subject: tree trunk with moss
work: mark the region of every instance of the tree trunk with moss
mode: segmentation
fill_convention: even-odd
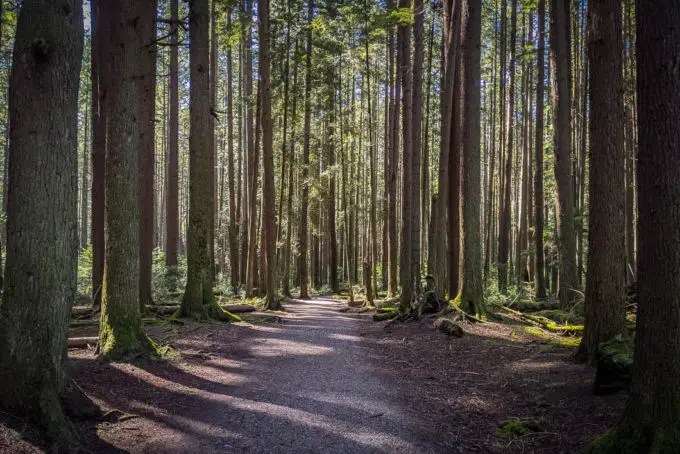
[[[136,1],[127,0],[118,3],[113,2],[100,5],[101,19],[109,21],[110,41],[105,43],[107,51],[102,53],[109,63],[105,86],[106,100],[105,105],[107,122],[106,127],[107,136],[106,163],[105,258],[103,291],[98,352],[102,358],[117,359],[153,350],[153,344],[145,334],[142,325],[139,298],[139,203],[138,154],[140,127],[140,89],[139,80],[141,68],[138,49],[142,46],[143,33],[139,17],[145,13]]]
[[[462,248],[463,264],[462,271],[461,308],[470,314],[482,315],[486,313],[483,290],[481,219],[481,192],[480,181],[481,163],[480,146],[481,126],[480,122],[481,108],[480,80],[481,74],[481,0],[467,0],[463,2],[462,47],[461,81],[462,85],[463,113],[462,129],[464,133],[462,164]]]
[[[639,144],[638,149],[639,227],[638,270],[639,302],[637,318],[637,329],[631,390],[623,418],[617,427],[590,444],[587,452],[601,454],[618,453],[680,453],[680,318],[680,279],[677,271],[680,266],[680,180],[680,130],[677,126],[677,119],[680,115],[680,80],[677,73],[677,57],[680,53],[680,4],[676,1],[660,1],[651,6],[638,1],[637,16],[637,41]]]
[[[605,342],[624,332],[626,323],[625,314],[625,190],[624,108],[623,103],[622,61],[623,48],[621,27],[622,17],[621,2],[617,0],[591,0],[588,5],[589,11],[588,56],[592,73],[590,84],[590,146],[588,263],[585,296],[585,328],[579,352],[583,359],[594,357],[600,343]]]
[[[209,61],[210,54],[209,31],[209,0],[191,0],[189,18],[190,30],[190,127],[189,146],[190,150],[189,167],[189,221],[187,239],[187,279],[185,291],[180,310],[180,315],[200,319],[218,317],[223,312],[216,302],[213,295],[213,276],[209,242],[212,237],[210,231],[213,205],[211,200],[212,170],[212,159],[210,135],[212,131],[210,124],[214,119],[211,115]]]
[[[0,310],[0,408],[39,424],[57,444],[57,449],[68,450],[79,437],[68,416],[84,416],[97,410],[70,379],[67,366],[67,335],[71,307],[75,299],[78,244],[77,185],[77,102],[83,43],[83,21],[82,2],[73,0],[56,3],[46,0],[24,1],[19,14],[10,82],[10,118],[7,216],[7,258],[3,299]]]

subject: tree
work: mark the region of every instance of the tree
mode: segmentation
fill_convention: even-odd
[[[228,232],[230,257],[231,279],[232,290],[236,295],[239,285],[239,255],[238,242],[239,226],[236,205],[234,162],[233,117],[233,76],[232,47],[230,44],[227,49],[227,142],[228,192],[229,208],[230,212]],[[227,12],[227,28],[230,33],[232,31],[231,10],[230,7]]]
[[[187,281],[180,311],[181,315],[198,319],[213,318],[224,320],[229,319],[229,314],[220,308],[213,296],[213,264],[211,260],[209,242],[213,237],[209,232],[213,207],[210,187],[213,183],[211,169],[213,164],[210,146],[210,123],[214,120],[211,114],[209,60],[210,49],[209,38],[209,0],[191,0],[189,16],[190,46],[190,116],[191,120],[189,141],[190,153],[189,171],[190,175],[189,196],[189,221],[187,237]]]
[[[140,268],[139,287],[139,298],[140,306],[143,312],[146,305],[152,303],[152,273],[154,222],[154,213],[155,135],[156,91],[156,20],[157,0],[149,0],[140,3],[143,7],[140,14],[139,29],[141,44],[139,76],[137,80],[139,84],[140,101],[139,120],[139,208],[140,212],[139,223]]]
[[[17,26],[10,83],[10,130],[7,220],[7,257],[3,298],[0,310],[0,406],[9,411],[27,417],[44,428],[57,443],[57,449],[69,450],[79,436],[67,417],[93,414],[95,408],[70,379],[67,366],[67,334],[71,307],[75,298],[78,242],[77,189],[77,106],[83,42],[83,19],[82,2],[73,0],[57,3],[45,0],[33,0],[22,2]]]
[[[461,68],[462,75],[463,105],[463,119],[462,130],[464,131],[462,177],[462,248],[463,264],[461,298],[461,309],[472,314],[486,314],[483,291],[481,217],[481,193],[480,180],[481,164],[480,147],[481,125],[481,96],[480,89],[481,67],[481,0],[464,0],[463,5],[462,20],[463,46],[462,50],[463,56]]]
[[[92,291],[93,307],[97,308],[101,306],[104,266],[105,245],[104,232],[106,144],[106,110],[104,106],[105,92],[104,82],[106,75],[105,69],[107,64],[106,56],[102,54],[108,38],[108,19],[102,16],[102,0],[92,0],[91,7],[92,38],[91,45],[91,60],[92,110],[93,114],[92,157],[91,202],[92,219],[91,224],[91,238],[93,255],[92,278]]]
[[[501,292],[507,292],[508,276],[508,266],[511,223],[511,185],[514,139],[514,132],[516,115],[515,108],[515,83],[516,61],[516,40],[517,28],[516,24],[517,8],[517,0],[511,0],[510,53],[507,114],[506,136],[504,136],[505,160],[503,173],[499,221],[499,249],[498,274],[499,288]]]
[[[312,69],[312,26],[314,6],[313,0],[308,0],[307,23],[306,37],[307,41],[306,46],[306,63],[305,86],[304,100],[305,100],[304,115],[303,138],[302,186],[301,203],[301,216],[299,234],[300,257],[299,262],[300,297],[304,299],[309,297],[309,279],[308,264],[307,260],[309,235],[308,231],[309,205],[309,166],[311,123],[311,101],[310,97],[312,85],[312,77],[311,73]]]
[[[680,420],[680,390],[677,385],[680,380],[680,281],[677,270],[680,265],[680,181],[680,131],[677,127],[677,119],[680,112],[680,80],[677,76],[677,57],[680,53],[680,6],[677,1],[656,1],[653,7],[638,0],[636,13],[638,82],[637,86],[639,129],[638,162],[639,215],[638,222],[639,245],[637,258],[639,299],[631,392],[621,421],[615,428],[591,444],[587,451],[591,453],[636,453],[643,452],[668,453],[680,451],[678,424]]]
[[[140,273],[139,228],[139,179],[130,175],[139,176],[138,152],[140,128],[140,86],[139,82],[141,67],[138,49],[142,47],[144,33],[139,19],[145,13],[137,1],[127,0],[117,3],[100,4],[101,19],[109,21],[110,41],[102,44],[102,61],[108,61],[108,67],[99,69],[107,71],[105,86],[106,100],[104,107],[106,111],[106,165],[105,256],[104,277],[98,351],[101,358],[117,359],[140,353],[152,352],[155,347],[142,328],[139,292]]]
[[[412,200],[411,193],[414,189],[411,185],[411,181],[412,134],[412,97],[411,48],[410,30],[406,23],[398,25],[397,44],[397,57],[398,77],[402,92],[402,167],[402,225],[400,270],[401,268],[401,285],[400,310],[405,313],[410,307],[414,291],[411,253],[412,255],[411,240],[413,215],[411,210]],[[411,4],[410,0],[399,0],[399,8],[410,8]]]
[[[570,52],[570,0],[551,0],[550,53],[552,78],[551,95],[554,128],[555,179],[557,184],[556,207],[559,256],[559,287],[558,292],[561,306],[566,307],[571,304],[577,288],[574,212],[572,183],[571,136],[571,75]]]
[[[585,296],[585,329],[579,352],[583,358],[592,357],[597,350],[600,343],[605,342],[624,332],[626,324],[625,313],[625,190],[625,178],[624,119],[622,69],[622,10],[620,0],[591,0],[588,4],[588,57],[592,73],[590,81],[590,147],[588,263]]]
[[[543,234],[544,216],[543,171],[543,153],[544,89],[545,67],[544,59],[545,51],[544,47],[545,35],[545,0],[539,0],[538,9],[537,73],[536,98],[536,119],[535,142],[535,171],[534,175],[535,229],[534,235],[535,241],[535,267],[534,276],[535,298],[542,298],[546,297],[546,287],[544,269],[544,249]]]
[[[178,0],[170,0],[171,17],[170,32],[169,100],[168,145],[167,165],[166,226],[166,263],[168,267],[176,267],[177,259],[179,240],[179,157],[178,143],[179,129],[179,95],[178,34]]]
[[[411,255],[411,274],[410,278],[413,283],[415,293],[420,295],[421,289],[420,262],[421,248],[421,207],[420,190],[421,168],[422,128],[422,110],[424,47],[424,13],[423,0],[414,0],[414,24],[413,28],[414,42],[413,62],[412,119],[412,137],[410,181],[411,213],[411,237],[410,241]]]
[[[259,0],[258,6],[260,25],[259,41],[260,49],[259,67],[260,83],[260,92],[262,107],[263,174],[263,206],[262,219],[264,234],[264,251],[265,257],[266,291],[267,289],[265,308],[272,310],[278,310],[282,307],[277,294],[276,265],[276,213],[275,204],[276,194],[274,185],[273,128],[271,108],[271,78],[269,42],[270,38],[269,17],[269,0]]]

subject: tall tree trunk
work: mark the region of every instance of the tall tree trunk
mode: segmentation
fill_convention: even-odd
[[[432,70],[434,41],[435,17],[434,1],[430,11],[431,16],[428,43],[428,54],[426,91],[424,138],[422,156],[421,205],[421,217],[420,221],[421,233],[421,266],[425,266],[425,260],[423,259],[429,255],[428,248],[428,238],[429,234],[427,226],[429,225],[430,215],[430,156],[429,138],[430,136],[430,105],[432,86]],[[428,274],[431,271],[427,269]]]
[[[557,226],[559,257],[559,287],[558,292],[561,305],[567,308],[575,298],[577,288],[574,214],[571,168],[571,77],[569,25],[570,0],[551,0],[551,35],[550,44],[551,50],[552,92],[551,96],[553,109],[555,166],[555,177],[557,189],[556,205],[557,213]]]
[[[462,195],[462,238],[463,274],[461,294],[461,308],[468,313],[477,314],[486,314],[483,290],[481,220],[481,191],[480,184],[481,162],[480,150],[481,120],[481,94],[480,89],[481,67],[481,26],[482,6],[480,0],[466,0],[463,2],[462,51],[463,56],[462,63],[463,119],[462,130],[466,132],[463,144]]]
[[[433,229],[435,234],[429,247],[428,272],[434,275],[435,279],[441,286],[439,290],[441,298],[446,290],[447,262],[447,244],[446,232],[447,212],[449,188],[449,161],[451,142],[451,128],[453,115],[454,91],[454,78],[456,69],[458,44],[460,33],[460,19],[461,1],[447,0],[444,6],[444,59],[441,96],[441,130],[439,163],[437,211],[433,210],[431,214]]]
[[[289,143],[290,162],[288,178],[289,184],[288,186],[286,232],[286,237],[284,251],[283,278],[282,291],[283,295],[288,297],[291,295],[290,290],[290,279],[293,231],[292,230],[294,187],[294,171],[296,164],[296,158],[295,153],[297,116],[298,74],[299,50],[297,39],[295,43],[293,78],[293,94],[291,118],[292,128]]]
[[[545,39],[545,0],[539,0],[538,7],[538,27],[537,56],[536,114],[535,149],[534,195],[535,225],[534,233],[535,243],[535,256],[534,289],[536,298],[544,298],[546,294],[546,286],[544,268],[544,252],[543,229],[544,221],[543,168],[544,89],[545,67],[544,57],[545,53],[544,47]]]
[[[217,74],[218,44],[216,29],[216,6],[217,0],[210,0],[210,18],[209,22],[210,30],[210,46],[209,87],[209,101],[211,117],[208,122],[209,134],[209,146],[211,167],[209,169],[209,194],[210,210],[208,234],[208,243],[210,258],[210,270],[213,281],[215,278],[215,272],[216,260],[215,251],[217,216],[216,210],[217,204],[217,182],[215,169],[217,168],[217,155],[215,131],[215,120],[217,117],[216,109],[217,101]]]
[[[402,140],[403,144],[402,153],[402,207],[401,264],[401,286],[400,309],[403,313],[408,310],[412,301],[414,291],[412,267],[412,252],[411,237],[413,230],[412,222],[413,218],[412,211],[411,183],[412,159],[412,121],[413,117],[412,104],[412,93],[411,50],[411,37],[409,27],[402,23],[398,28],[398,57],[397,55],[399,81],[402,91]],[[411,4],[410,0],[399,0],[399,8],[410,8]]]
[[[388,295],[393,296],[398,293],[398,254],[399,250],[397,232],[397,177],[399,140],[398,131],[398,119],[399,115],[398,102],[400,97],[401,89],[395,74],[395,46],[394,27],[389,27],[388,32],[388,47],[389,73],[388,77],[392,88],[389,101],[390,119],[389,156],[386,180],[388,197]],[[390,12],[394,8],[394,0],[388,0],[387,7]]]
[[[410,186],[409,190],[411,199],[411,237],[410,241],[411,255],[411,273],[410,278],[413,283],[413,289],[416,294],[421,294],[420,262],[421,248],[421,205],[420,192],[422,128],[422,95],[424,52],[424,13],[423,0],[414,0],[414,13],[415,17],[413,30],[414,40],[413,63],[413,80],[412,103],[413,108],[412,119],[412,135]]]
[[[140,254],[139,299],[140,306],[143,312],[146,305],[152,303],[152,269],[154,234],[154,217],[155,213],[154,198],[155,153],[156,71],[157,48],[156,43],[156,22],[157,0],[151,0],[139,3],[142,5],[139,26],[139,32],[141,41],[140,64],[138,81],[140,98],[139,117],[139,146],[138,150],[139,194],[139,238]]]
[[[311,99],[310,95],[312,86],[311,71],[312,47],[312,26],[314,6],[313,0],[308,0],[306,42],[306,58],[305,93],[304,97],[305,101],[303,141],[302,184],[300,232],[299,236],[300,254],[299,263],[300,285],[300,298],[309,298],[308,244],[309,239],[308,228],[309,194],[308,177],[309,179],[309,166],[311,123]]]
[[[623,417],[618,426],[589,446],[589,453],[658,452],[680,452],[679,422],[680,418],[680,391],[677,385],[680,380],[680,279],[677,271],[680,264],[680,180],[680,131],[677,127],[677,120],[680,113],[680,79],[677,74],[677,57],[680,53],[680,4],[676,1],[655,2],[654,7],[638,0],[636,14],[638,82],[637,86],[639,129],[638,161],[639,217],[638,279],[639,299],[631,391]]]
[[[88,200],[89,158],[89,126],[91,115],[89,108],[89,104],[86,104],[84,116],[84,129],[83,152],[83,161],[81,187],[82,189],[81,195],[80,232],[80,249],[86,248],[88,244]]]
[[[255,137],[253,127],[253,102],[258,103],[253,99],[252,44],[252,33],[251,14],[252,4],[250,0],[244,0],[242,15],[243,40],[242,45],[243,61],[241,65],[245,96],[244,105],[245,129],[245,142],[246,148],[245,152],[243,213],[243,240],[241,248],[242,256],[242,275],[246,282],[246,295],[250,297],[253,291],[252,260],[251,243],[255,242],[255,248],[257,250],[254,225],[256,220],[251,220],[253,208],[256,202],[251,199],[252,183],[257,167],[251,162],[255,159],[256,148],[254,143]],[[248,283],[250,279],[250,287]]]
[[[373,121],[370,60],[368,37],[366,37],[365,44],[365,62],[366,86],[368,117],[369,167],[370,191],[370,210],[369,214],[370,234],[370,256],[368,262],[370,269],[370,276],[373,281],[372,286],[373,290],[377,291],[377,278],[375,269],[378,258],[377,249],[377,179],[376,175],[377,171],[377,149],[376,138],[374,135]],[[368,300],[371,304],[373,300]]]
[[[270,56],[269,43],[270,38],[269,17],[269,0],[258,0],[260,26],[259,43],[260,47],[259,66],[260,85],[262,108],[263,171],[263,204],[262,221],[264,228],[265,247],[263,253],[266,258],[266,286],[267,293],[265,307],[271,310],[278,310],[281,306],[277,293],[276,264],[276,217],[274,177],[273,136],[273,128],[271,106]]]
[[[170,0],[171,17],[170,34],[170,45],[169,92],[168,153],[167,164],[166,229],[166,266],[171,267],[176,267],[179,242],[179,200],[178,196],[179,160],[178,146],[179,120],[178,43],[178,28],[176,24],[178,20],[178,0]]]
[[[632,284],[636,279],[635,246],[635,219],[636,215],[635,196],[636,127],[635,122],[635,55],[634,26],[632,17],[634,8],[634,0],[628,0],[625,5],[625,19],[626,41],[624,45],[625,52],[623,64],[624,68],[625,98],[625,135],[626,157],[625,189],[626,199],[625,205],[626,223],[626,268],[627,284]]]
[[[77,189],[77,129],[78,93],[83,45],[83,19],[82,2],[75,0],[57,3],[43,0],[23,2],[18,17],[9,93],[9,148],[7,216],[7,260],[5,272],[6,285],[0,310],[0,407],[27,418],[43,427],[56,442],[55,451],[69,449],[79,436],[67,416],[84,416],[79,410],[95,410],[79,405],[87,401],[71,380],[68,373],[66,340],[71,308],[75,298],[78,236]]]
[[[92,100],[93,110],[92,175],[91,200],[92,209],[91,237],[93,253],[92,280],[92,291],[93,307],[98,309],[101,305],[104,265],[105,245],[104,232],[105,188],[106,135],[107,112],[104,105],[106,90],[104,84],[108,62],[108,54],[104,54],[104,48],[108,42],[109,26],[107,17],[102,16],[103,0],[93,0],[91,8],[92,19],[91,66]]]
[[[456,298],[459,292],[460,266],[460,258],[461,232],[460,228],[461,167],[461,160],[463,141],[462,119],[463,111],[461,62],[462,58],[462,42],[458,40],[458,47],[455,52],[456,64],[454,74],[453,103],[450,127],[451,132],[448,165],[449,180],[447,185],[448,191],[446,198],[448,205],[447,211],[448,215],[448,221],[446,230],[448,235],[448,262],[447,266],[448,278],[446,285],[450,299]]]
[[[239,227],[236,203],[235,181],[234,158],[233,103],[233,74],[232,47],[230,44],[227,49],[227,53],[226,57],[227,61],[227,177],[229,209],[230,213],[228,231],[230,259],[231,283],[232,290],[234,294],[238,293],[239,283],[239,248],[238,241]],[[232,30],[231,7],[227,12],[227,28],[230,33]]]
[[[495,241],[494,231],[495,231],[494,219],[495,181],[494,183],[497,144],[496,143],[496,121],[497,89],[496,89],[498,74],[496,62],[496,58],[498,45],[496,44],[493,53],[491,96],[491,114],[489,154],[488,188],[486,204],[485,221],[485,239],[484,276],[485,280],[489,277],[491,258],[493,256]],[[498,43],[498,28],[495,26],[494,38],[493,42]],[[493,23],[497,24],[497,12]]]
[[[210,125],[213,121],[210,96],[210,74],[207,70],[210,57],[209,22],[210,13],[209,0],[192,0],[190,4],[189,18],[190,28],[190,123],[189,146],[190,150],[189,169],[189,222],[187,236],[187,281],[180,311],[181,315],[199,319],[210,318],[227,319],[227,315],[217,304],[213,295],[213,263],[210,256],[211,224],[210,220],[213,215],[212,192],[210,187],[214,184],[210,135],[213,130]]]
[[[329,265],[330,278],[329,282],[331,290],[334,294],[340,293],[339,283],[337,274],[338,262],[337,237],[336,226],[336,194],[335,159],[335,95],[331,94],[329,110],[331,114],[331,121],[328,130],[328,164],[330,168],[329,189],[329,208],[328,212],[330,260]]]
[[[622,57],[623,50],[621,25],[622,19],[621,2],[616,0],[591,0],[588,4],[588,57],[593,73],[590,83],[590,147],[588,264],[585,297],[585,329],[579,352],[583,358],[593,357],[600,343],[610,340],[625,330],[625,199],[625,154],[623,138],[624,119],[623,108]]]
[[[101,20],[109,20],[110,42],[106,45],[108,66],[105,86],[106,94],[106,159],[105,264],[98,351],[101,358],[118,359],[155,350],[154,346],[142,328],[139,292],[140,273],[140,243],[139,180],[129,175],[139,176],[139,147],[141,107],[139,101],[141,96],[140,79],[143,67],[138,50],[144,45],[143,15],[148,13],[139,3],[132,0],[100,5]]]
[[[511,194],[513,150],[514,146],[515,110],[515,83],[516,61],[516,38],[517,28],[516,24],[517,8],[517,0],[511,0],[510,52],[507,113],[506,136],[504,136],[505,158],[503,174],[502,195],[502,200],[499,217],[499,251],[498,272],[499,290],[504,293],[507,291],[508,277],[508,268],[511,222]]]

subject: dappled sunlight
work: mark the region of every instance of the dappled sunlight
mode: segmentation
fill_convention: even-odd
[[[321,355],[326,355],[332,353],[333,349],[329,347],[319,346],[297,341],[272,338],[256,340],[251,350],[254,356],[263,357],[273,356],[276,357],[287,354],[316,356]]]
[[[362,342],[363,339],[361,337],[353,335],[349,335],[333,333],[328,335],[329,338],[346,341],[357,342]]]

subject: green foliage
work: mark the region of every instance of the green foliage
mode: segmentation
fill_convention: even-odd
[[[92,277],[93,255],[92,246],[88,245],[86,248],[82,249],[78,258],[77,281],[77,288],[78,294],[85,295],[91,295],[92,291]]]
[[[496,430],[496,436],[507,439],[517,438],[534,432],[542,432],[543,430],[542,426],[539,421],[529,418],[512,418],[503,422]]]
[[[152,273],[152,287],[153,297],[155,301],[165,301],[170,299],[184,288],[186,281],[187,271],[186,256],[178,255],[178,266],[169,268],[166,264],[166,257],[164,251],[158,248],[153,250]]]

